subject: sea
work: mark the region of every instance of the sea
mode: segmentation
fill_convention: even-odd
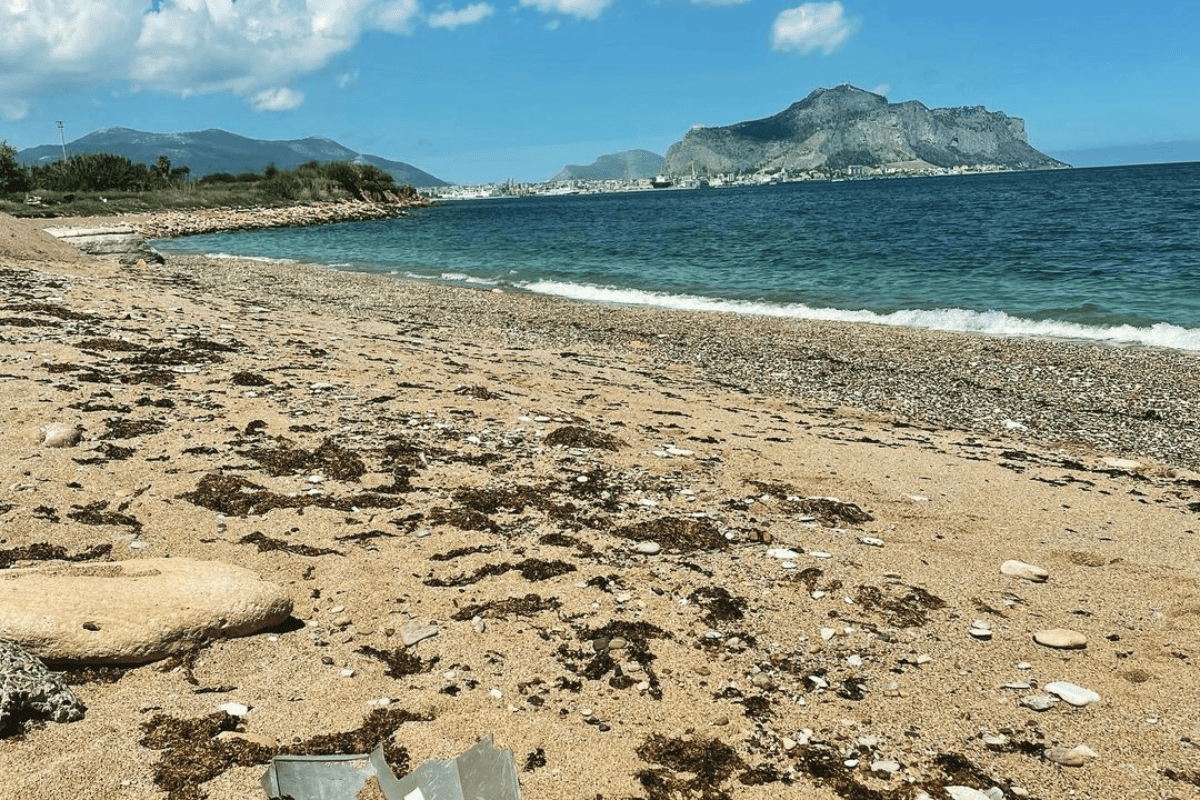
[[[733,188],[669,189],[627,193],[521,197],[440,202],[401,219],[202,235],[154,243],[164,252],[296,261],[415,280],[560,296],[586,302],[858,322],[1023,337],[1042,337],[1200,351],[1200,166],[1200,162],[1027,172],[797,183]]]

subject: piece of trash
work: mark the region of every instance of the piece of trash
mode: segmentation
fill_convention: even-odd
[[[512,751],[495,749],[491,734],[455,759],[425,761],[413,772],[401,779],[396,778],[386,761],[381,744],[372,753],[326,756],[275,756],[261,781],[267,796],[273,800],[355,800],[368,782],[374,777],[386,800],[473,800],[478,797],[493,800],[520,800],[516,763]]]

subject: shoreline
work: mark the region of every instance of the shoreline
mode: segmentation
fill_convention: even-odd
[[[545,296],[471,290],[297,264],[176,257],[141,271],[102,262],[0,255],[0,393],[8,423],[0,432],[0,549],[17,567],[64,567],[37,554],[40,543],[107,562],[181,557],[242,566],[288,593],[293,618],[282,628],[202,643],[178,659],[127,668],[66,671],[87,710],[81,722],[36,724],[21,736],[0,737],[0,774],[23,799],[240,800],[258,796],[267,758],[284,748],[363,752],[380,739],[407,754],[409,771],[424,760],[453,758],[487,735],[515,755],[525,800],[810,797],[944,797],[949,785],[1033,798],[1183,795],[1196,782],[1200,583],[1193,404],[1200,368],[1189,355],[897,329],[582,304]],[[62,449],[42,446],[38,430],[50,422],[81,426],[81,441]],[[1058,627],[1079,632],[1087,646],[1063,651],[1036,643],[1035,634]],[[1101,697],[1077,707],[1048,687],[1065,680]],[[1012,558],[1045,568],[1049,579],[1034,582],[1000,570]],[[433,636],[405,646],[408,627],[433,626]],[[1064,767],[1062,750],[1082,744],[1087,751]],[[235,719],[220,709],[231,701],[248,709]]]

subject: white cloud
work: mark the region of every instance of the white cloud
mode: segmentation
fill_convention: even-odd
[[[545,13],[554,13],[573,16],[584,19],[595,20],[611,4],[612,0],[520,0],[520,6],[525,7],[533,7]]]
[[[243,97],[255,108],[285,109],[303,101],[298,91],[282,89],[298,77],[316,71],[353,47],[370,29],[407,35],[423,20],[420,0],[85,0],[0,0],[0,114],[14,119],[24,115],[35,98],[65,91],[94,89],[111,82],[128,81],[134,88],[173,92],[183,95],[228,91]]]
[[[304,94],[286,87],[272,89],[268,89],[255,94],[251,101],[254,108],[259,111],[281,111],[292,110],[302,105],[304,101]]]
[[[856,23],[844,17],[844,10],[840,2],[807,3],[780,13],[773,24],[772,35],[772,46],[775,50],[805,53],[819,49],[828,55],[847,40],[857,29]]]
[[[429,14],[427,22],[430,27],[453,29],[463,25],[476,24],[494,13],[494,9],[490,4],[481,2],[472,4],[462,9],[456,10],[445,9]]]

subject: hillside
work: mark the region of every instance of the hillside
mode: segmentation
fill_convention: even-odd
[[[1023,120],[998,112],[988,112],[983,106],[931,109],[916,101],[889,103],[885,97],[846,84],[833,89],[819,89],[774,116],[721,127],[695,127],[668,150],[664,170],[671,175],[824,170],[841,170],[852,166],[913,169],[993,166],[1008,169],[1058,168],[1068,166],[1029,146]]]
[[[170,134],[149,133],[126,128],[111,128],[94,132],[68,143],[66,147],[68,154],[106,152],[126,157],[137,163],[152,164],[160,156],[167,156],[175,166],[188,166],[194,179],[218,172],[239,173],[260,171],[270,163],[281,169],[292,169],[308,161],[346,161],[372,164],[389,173],[398,183],[421,187],[444,186],[446,182],[409,164],[358,153],[330,139],[312,137],[303,139],[274,141],[252,139],[218,129]],[[62,156],[61,145],[43,145],[19,151],[17,158],[22,164],[35,164],[59,160]]]
[[[601,156],[590,165],[568,165],[550,181],[557,182],[575,180],[636,180],[655,177],[661,170],[665,158],[650,151],[639,149]]]

